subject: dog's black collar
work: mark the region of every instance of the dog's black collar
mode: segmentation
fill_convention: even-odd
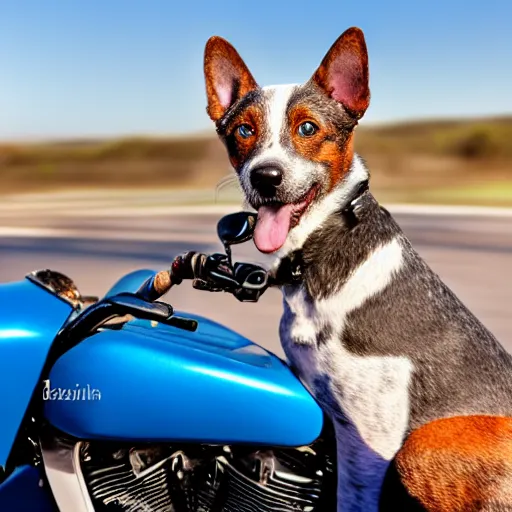
[[[291,253],[282,259],[277,269],[271,277],[271,284],[275,286],[291,285],[299,282],[303,279],[304,265],[302,249],[300,249]],[[348,229],[352,229],[357,225],[358,221],[355,211],[358,201],[369,189],[369,181],[365,180],[359,184],[343,208],[339,212],[345,219]]]
[[[350,199],[347,203],[345,207],[340,210],[340,213],[345,219],[346,224],[349,229],[351,229],[357,225],[359,221],[355,212],[356,207],[359,200],[369,189],[369,180],[367,179],[359,184],[359,185],[355,190]]]
[[[362,182],[359,185],[355,190],[350,201],[348,205],[344,210],[347,209],[353,208],[358,199],[367,191],[369,190],[369,180],[367,179]]]
[[[275,272],[272,273],[269,280],[272,286],[282,286],[297,283],[302,279],[304,268],[304,266],[302,250],[298,250],[291,253],[281,260],[278,267]]]

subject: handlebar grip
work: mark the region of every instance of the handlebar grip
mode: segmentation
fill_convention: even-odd
[[[146,300],[151,302],[157,300],[170,290],[173,285],[179,285],[185,279],[194,279],[201,278],[203,274],[203,269],[207,256],[201,253],[190,251],[178,256],[174,259],[170,269],[159,272],[145,282],[137,291],[137,295]]]
[[[174,283],[171,280],[170,271],[161,271],[156,274],[144,282],[143,284],[136,293],[140,297],[147,301],[152,302],[161,298],[164,294],[168,292]]]

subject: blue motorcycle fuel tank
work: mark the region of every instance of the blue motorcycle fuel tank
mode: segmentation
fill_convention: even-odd
[[[78,438],[89,439],[171,442],[176,441],[218,444],[244,443],[283,446],[300,446],[310,444],[320,435],[323,424],[323,415],[317,403],[283,361],[233,331],[207,319],[184,313],[178,314],[199,320],[199,328],[193,333],[153,322],[138,320],[127,323],[121,330],[105,329],[88,338],[61,357],[51,371],[46,391],[45,415],[49,422],[62,431]]]
[[[39,381],[41,373],[54,338],[72,311],[72,306],[31,281],[25,280],[0,285],[0,374],[1,378],[0,395],[0,466],[5,465],[16,435],[34,391]]]

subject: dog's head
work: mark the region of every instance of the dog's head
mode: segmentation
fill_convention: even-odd
[[[217,131],[227,148],[230,160],[237,173],[247,200],[259,213],[254,240],[259,250],[268,253],[275,252],[283,246],[291,230],[298,226],[317,203],[341,183],[350,171],[353,158],[353,130],[369,105],[368,64],[367,50],[362,30],[352,27],[342,34],[330,49],[309,81],[302,85],[275,86],[260,88],[234,47],[223,38],[211,37],[206,45],[204,65],[209,116],[216,123]]]

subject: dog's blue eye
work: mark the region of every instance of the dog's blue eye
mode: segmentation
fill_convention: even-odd
[[[250,126],[246,124],[245,124],[238,126],[238,132],[241,137],[245,139],[251,137],[254,133],[254,132]]]
[[[309,122],[303,122],[298,128],[298,132],[300,136],[305,137],[309,137],[315,134],[317,130],[317,128],[313,123]]]

